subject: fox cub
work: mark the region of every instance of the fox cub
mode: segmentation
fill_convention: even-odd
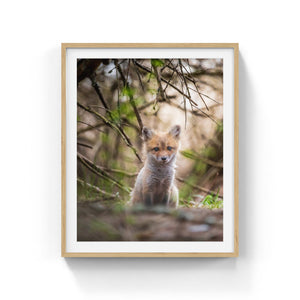
[[[181,129],[179,125],[175,125],[166,133],[156,133],[146,127],[143,127],[142,134],[146,149],[147,157],[144,166],[140,171],[137,177],[134,189],[131,195],[131,204],[142,203],[145,205],[150,206],[158,204],[173,207],[177,207],[178,203],[178,190],[174,184],[176,156],[178,150],[180,134]]]

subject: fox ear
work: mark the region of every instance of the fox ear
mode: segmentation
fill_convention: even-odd
[[[181,130],[181,127],[178,125],[173,126],[170,130],[169,133],[170,134],[174,137],[174,138],[179,139]]]
[[[153,132],[151,130],[144,126],[142,130],[142,137],[144,140],[145,141],[149,140],[152,136],[153,134]]]

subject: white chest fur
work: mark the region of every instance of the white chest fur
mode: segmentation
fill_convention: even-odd
[[[147,168],[147,173],[151,175],[147,177],[147,185],[157,192],[158,193],[167,192],[171,186],[173,182],[175,175],[175,164],[176,163],[172,162],[170,164],[162,165],[156,166],[158,165],[152,165],[148,164],[146,168]]]

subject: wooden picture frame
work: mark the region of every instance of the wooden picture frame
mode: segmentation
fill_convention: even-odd
[[[238,209],[239,205],[238,182],[238,120],[239,116],[238,93],[238,71],[239,47],[237,43],[111,43],[63,43],[61,46],[61,96],[62,100],[61,105],[61,256],[64,257],[237,257],[239,253],[239,235],[238,231],[239,225],[238,221],[239,217]],[[67,161],[68,154],[68,142],[70,142],[70,137],[67,133],[67,129],[72,125],[68,123],[68,112],[67,108],[68,94],[68,77],[71,76],[68,67],[68,52],[73,50],[84,49],[95,49],[93,50],[113,49],[121,51],[128,49],[158,49],[171,52],[180,49],[187,49],[214,51],[222,50],[230,52],[232,56],[231,66],[233,71],[232,76],[226,83],[232,90],[232,98],[227,100],[232,102],[232,113],[230,117],[232,122],[233,127],[229,134],[232,139],[232,147],[230,150],[233,160],[231,165],[233,177],[230,181],[233,187],[232,200],[233,205],[231,213],[232,225],[231,235],[232,237],[232,246],[230,251],[213,251],[175,251],[171,252],[159,251],[108,251],[104,252],[86,251],[75,251],[68,249],[68,228],[69,224],[67,218],[69,211],[68,201],[70,196],[67,192],[68,188],[69,170],[70,165]],[[77,199],[71,199],[73,202]]]

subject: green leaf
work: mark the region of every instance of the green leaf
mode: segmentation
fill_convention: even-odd
[[[214,199],[213,199],[212,195],[207,195],[203,201],[203,204],[206,205],[211,205],[212,204]]]
[[[129,96],[127,97],[132,98],[134,94],[134,90],[127,85],[124,87],[123,87],[122,91],[122,95],[125,96]]]
[[[155,89],[149,88],[148,91],[151,95],[156,95],[157,94],[157,90]]]
[[[151,59],[151,65],[154,67],[160,67],[164,66],[164,61],[160,59]]]
[[[150,80],[155,78],[155,74],[151,72],[152,73],[148,73],[146,76],[146,80],[149,81],[150,81]]]
[[[223,208],[223,200],[219,200],[218,195],[219,197],[219,189],[216,195],[212,193],[211,194],[206,196],[204,200],[202,201],[202,205],[207,208],[212,209],[219,208]]]
[[[192,159],[195,159],[195,154],[193,150],[187,149],[182,151],[181,152],[181,153],[184,157]]]
[[[217,133],[223,133],[223,123],[219,124],[217,126]]]
[[[218,189],[217,193],[214,198],[214,201],[217,201],[219,196],[219,190],[221,189]]]
[[[212,159],[216,157],[217,155],[217,151],[214,147],[210,146],[206,147],[206,148],[202,150],[202,155],[208,158]]]

